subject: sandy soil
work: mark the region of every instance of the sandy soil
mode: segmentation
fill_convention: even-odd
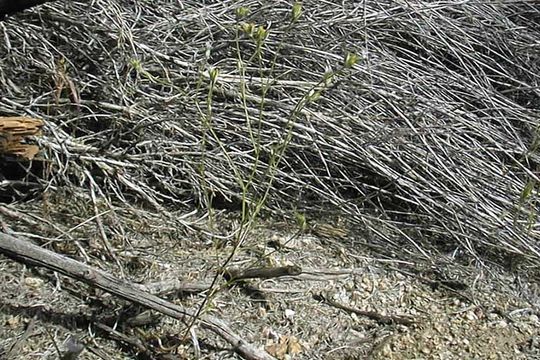
[[[539,333],[538,285],[514,273],[510,274],[495,267],[453,265],[452,259],[439,259],[432,264],[376,255],[354,231],[331,223],[320,223],[309,231],[298,235],[296,226],[286,223],[264,222],[255,229],[228,267],[241,268],[292,265],[302,267],[301,275],[262,280],[255,279],[227,286],[224,281],[219,281],[220,290],[210,298],[204,311],[223,319],[247,340],[279,359],[540,359]],[[145,310],[72,280],[43,269],[31,268],[0,256],[0,354],[2,359],[56,359],[68,346],[83,345],[84,349],[77,359],[194,359],[214,359],[239,358],[228,345],[213,334],[197,328],[185,338],[185,324],[155,313],[152,321],[138,327],[127,321]],[[98,245],[86,249],[91,264],[134,282],[145,284],[161,281],[182,280],[195,283],[208,283],[233,248],[229,241],[209,240],[201,231],[199,236],[164,231],[152,235],[152,225],[146,228],[142,225],[124,236],[130,241],[109,237],[118,263],[106,255]],[[195,308],[202,303],[208,292],[189,293],[174,292],[162,295],[168,299]],[[84,261],[74,243],[65,239],[47,246]],[[221,226],[224,233],[234,228],[234,221],[224,220]],[[25,227],[11,222],[7,226],[11,231]]]

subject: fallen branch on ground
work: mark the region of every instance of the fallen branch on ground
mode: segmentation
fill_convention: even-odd
[[[132,302],[150,308],[175,319],[184,320],[186,316],[193,317],[196,311],[173,304],[156,296],[145,293],[132,284],[120,280],[105,272],[64,256],[45,249],[28,241],[5,234],[0,233],[0,252],[17,261],[23,263],[47,268],[83,282]],[[265,352],[257,349],[234,332],[220,319],[208,315],[200,317],[200,326],[215,333],[232,345],[234,351],[246,359],[266,360],[274,358]]]
[[[302,274],[302,268],[298,266],[285,266],[283,267],[252,268],[243,270],[244,269],[227,269],[224,274],[225,278],[230,281],[255,278],[266,279],[287,276],[296,276]]]

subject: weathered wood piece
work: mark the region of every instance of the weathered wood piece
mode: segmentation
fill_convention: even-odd
[[[284,266],[282,267],[251,268],[249,269],[227,269],[224,274],[224,277],[228,280],[238,280],[254,278],[266,279],[287,276],[294,276],[302,274],[302,268],[298,266]]]
[[[0,155],[9,155],[26,160],[32,160],[39,151],[38,146],[24,143],[24,138],[28,136],[37,136],[41,135],[41,130],[44,124],[42,120],[25,117],[0,117]]]
[[[183,321],[187,317],[192,317],[196,314],[195,310],[187,309],[140,290],[136,285],[122,281],[103,271],[43,248],[26,240],[6,234],[0,233],[0,252],[17,261],[31,265],[44,267],[81,281],[132,302],[155,310],[161,313]],[[221,320],[215,317],[205,315],[200,317],[200,326],[217,334],[231,345],[235,351],[245,359],[264,360],[275,359],[267,353],[254,347],[243,339]]]

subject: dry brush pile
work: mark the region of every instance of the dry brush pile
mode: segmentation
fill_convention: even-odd
[[[28,116],[45,120],[44,136],[39,141],[45,170],[31,181],[47,191],[66,191],[78,197],[98,197],[110,203],[138,203],[162,212],[201,206],[240,209],[244,200],[250,212],[265,201],[266,211],[281,214],[334,214],[348,219],[374,244],[427,259],[437,252],[464,253],[482,258],[488,254],[520,254],[536,266],[540,259],[538,216],[540,112],[540,10],[534,1],[411,1],[333,2],[305,1],[293,11],[292,1],[103,1],[53,3],[0,22],[0,116]]]

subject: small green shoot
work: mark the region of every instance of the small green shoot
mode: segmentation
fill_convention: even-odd
[[[302,5],[300,2],[296,2],[293,6],[292,8],[291,15],[291,23],[296,23],[302,14]]]
[[[248,8],[244,7],[240,7],[236,8],[235,12],[237,20],[240,20],[247,17],[249,15],[250,11]]]
[[[358,55],[354,53],[348,52],[345,57],[344,63],[344,67],[347,68],[351,68],[357,63],[359,59]]]

